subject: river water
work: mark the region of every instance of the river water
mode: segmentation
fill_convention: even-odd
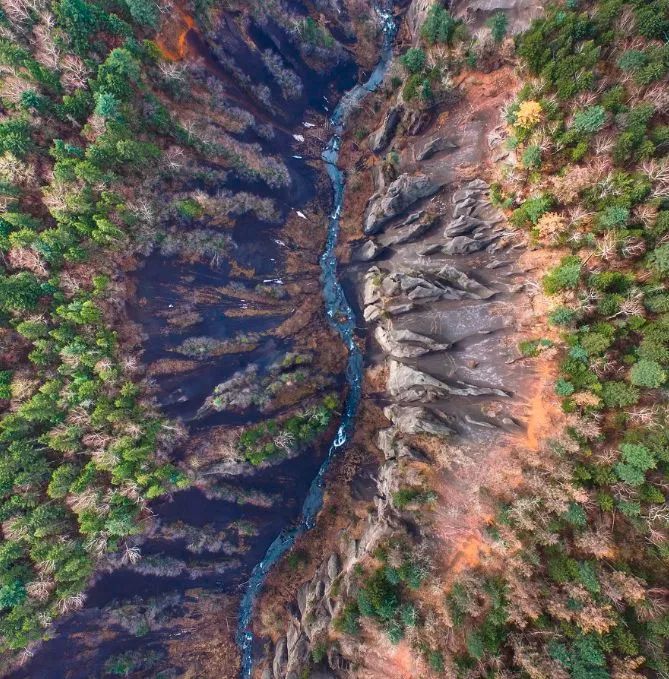
[[[340,424],[327,455],[312,482],[303,505],[300,521],[296,526],[282,531],[272,543],[262,559],[253,569],[240,604],[237,638],[242,654],[242,679],[250,679],[253,668],[254,636],[250,630],[256,600],[272,567],[294,544],[297,538],[312,528],[323,503],[324,479],[338,450],[347,443],[352,433],[361,396],[363,369],[363,356],[355,340],[356,318],[339,280],[336,252],[340,229],[340,219],[345,193],[345,174],[338,164],[341,141],[349,115],[369,93],[375,91],[383,81],[392,57],[396,27],[392,12],[392,0],[385,0],[374,7],[382,24],[384,39],[380,60],[367,81],[354,87],[342,97],[330,120],[334,133],[322,153],[322,158],[333,187],[333,210],[329,220],[326,244],[320,260],[322,292],[329,322],[339,334],[348,350],[346,377],[348,389]]]

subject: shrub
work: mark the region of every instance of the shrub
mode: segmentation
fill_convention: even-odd
[[[426,62],[426,53],[420,48],[411,48],[401,57],[400,61],[411,74],[416,74],[422,71]]]
[[[658,247],[648,255],[648,259],[650,266],[658,272],[664,275],[669,274],[669,244],[665,244]]]
[[[152,0],[126,0],[126,3],[134,20],[143,25],[153,28],[157,28],[159,21],[159,10],[157,4]]]
[[[667,376],[665,372],[659,364],[653,361],[642,359],[633,366],[630,373],[630,380],[633,385],[649,388],[658,388],[665,383]]]
[[[521,128],[531,128],[535,126],[541,121],[542,115],[542,107],[540,103],[536,101],[528,100],[521,103],[516,113],[515,120],[515,125]]]
[[[612,228],[623,228],[629,219],[630,212],[626,207],[618,206],[609,206],[599,216],[598,221],[600,227],[605,229]]]
[[[541,147],[537,145],[529,145],[522,154],[522,164],[527,169],[538,169],[541,165],[542,156]]]
[[[544,277],[543,284],[545,291],[549,294],[555,294],[560,291],[567,289],[573,289],[577,287],[581,275],[582,263],[578,256],[571,255],[564,257],[561,261],[559,266],[554,269]]]
[[[570,382],[561,378],[556,381],[555,388],[555,393],[559,396],[565,398],[571,396],[575,391],[574,385]]]
[[[638,32],[643,36],[649,39],[666,40],[669,33],[669,18],[666,5],[662,0],[657,0],[636,5],[635,11],[636,27]]]
[[[573,324],[577,317],[577,312],[570,308],[562,306],[555,309],[548,315],[548,320],[551,325],[562,326],[567,326]]]
[[[512,213],[510,221],[515,225],[519,227],[533,225],[537,225],[540,219],[553,206],[554,202],[552,197],[544,194],[527,199],[521,206]]]

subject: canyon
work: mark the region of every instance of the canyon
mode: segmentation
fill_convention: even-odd
[[[17,281],[28,269],[42,287],[24,319],[10,304],[2,358],[13,382],[2,401],[4,444],[17,432],[48,455],[27,482],[19,472],[2,512],[0,602],[3,678],[82,679],[111,676],[270,679],[486,677],[633,679],[666,675],[666,491],[665,391],[669,362],[664,252],[668,219],[666,72],[665,0],[653,0],[653,17],[638,0],[570,0],[548,9],[534,0],[220,0],[170,3],[112,3],[88,26],[90,46],[71,28],[72,51],[98,63],[84,115],[45,113],[31,103],[35,126],[48,119],[43,138],[35,131],[39,182],[28,172],[19,208],[66,224],[73,199],[62,186],[75,184],[81,215],[94,203],[97,214],[71,221],[97,228],[59,261],[43,243],[27,247],[26,216],[8,218],[6,268]],[[112,139],[125,158],[116,174],[105,173],[107,137],[134,125],[142,147]],[[18,13],[10,35],[20,44],[40,44],[50,15],[36,19],[32,38]],[[60,42],[71,24],[69,5],[56,11]],[[23,427],[43,395],[54,411]],[[77,58],[58,62],[65,83]],[[54,529],[39,523],[56,504]]]

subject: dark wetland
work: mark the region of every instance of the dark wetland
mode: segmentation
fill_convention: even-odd
[[[127,312],[141,335],[141,358],[154,383],[155,397],[165,415],[182,423],[187,433],[173,456],[179,460],[198,459],[200,445],[225,428],[249,426],[294,410],[295,404],[280,405],[269,413],[256,406],[200,412],[217,385],[253,365],[258,379],[295,349],[301,339],[279,328],[296,313],[295,291],[305,290],[319,299],[320,312],[311,321],[341,349],[342,340],[328,324],[320,292],[319,249],[307,255],[312,266],[301,271],[289,262],[298,245],[286,245],[285,224],[303,218],[296,213],[308,212],[316,241],[325,242],[328,215],[332,210],[332,192],[320,154],[330,134],[328,119],[342,93],[356,85],[359,69],[347,54],[321,73],[308,66],[282,27],[272,24],[251,26],[249,33],[259,51],[253,51],[236,35],[233,21],[226,16],[206,37],[192,31],[186,36],[190,51],[236,106],[251,114],[262,133],[251,127],[233,136],[239,143],[254,144],[284,163],[290,179],[281,187],[241,173],[226,172],[220,188],[235,195],[241,193],[274,200],[276,214],[265,220],[251,212],[235,217],[226,254],[188,257],[156,249],[142,260],[132,276],[136,294]],[[305,502],[339,424],[334,420],[317,440],[284,459],[255,467],[248,464],[229,473],[200,468],[198,481],[190,488],[150,504],[154,519],[149,533],[136,539],[143,559],[100,574],[87,592],[85,606],[56,625],[53,634],[21,668],[8,675],[14,679],[85,679],[108,676],[110,659],[134,654],[157,659],[153,666],[134,670],[132,676],[156,676],[156,671],[167,667],[166,677],[180,668],[163,663],[165,643],[185,633],[183,624],[205,590],[241,598],[252,572],[279,535],[298,526]],[[237,82],[240,77],[254,83],[268,80],[259,52],[267,50],[279,55],[303,83],[301,96],[285,100],[277,83],[268,83],[275,105],[267,106]],[[321,390],[335,391],[344,404],[348,388],[343,360],[338,371],[327,370]],[[119,610],[145,613],[159,622],[139,630],[118,614]],[[184,343],[193,338],[206,338],[208,346],[185,352]],[[315,141],[299,142],[310,128],[321,128]],[[187,242],[190,224],[177,224]],[[340,175],[335,198],[341,202],[342,179]],[[348,312],[349,338],[356,324]],[[342,45],[351,39],[332,31]],[[331,276],[337,275],[335,260],[331,261]],[[313,393],[304,406],[315,403]],[[297,13],[305,8],[294,2]]]

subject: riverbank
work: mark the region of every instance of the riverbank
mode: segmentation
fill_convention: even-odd
[[[400,544],[429,574],[440,597],[460,573],[477,565],[488,547],[483,537],[493,508],[482,489],[506,488],[520,477],[515,449],[544,437],[551,424],[540,415],[555,407],[548,380],[537,380],[537,371],[554,369],[530,364],[518,351],[519,342],[543,317],[542,297],[527,283],[549,265],[539,254],[528,252],[524,240],[505,227],[505,214],[491,204],[489,185],[494,173],[495,139],[501,126],[500,111],[520,86],[509,63],[498,56],[486,71],[462,69],[440,104],[422,108],[407,104],[394,83],[402,73],[399,63],[390,69],[382,87],[353,114],[339,154],[347,169],[348,188],[341,219],[342,231],[341,258],[351,262],[345,269],[344,286],[355,294],[356,307],[367,324],[366,360],[362,407],[352,446],[328,487],[324,507],[313,533],[298,541],[297,550],[304,558],[297,566],[285,561],[270,576],[257,627],[268,640],[264,676],[282,677],[308,662],[309,649],[320,658],[314,665],[351,677],[430,676],[427,651],[421,655],[403,641],[388,647],[371,625],[364,624],[356,639],[343,633],[350,599],[360,588],[360,573],[379,566],[379,552]],[[426,13],[413,4],[401,29],[398,51],[415,44]],[[430,594],[416,603],[422,617],[433,615]]]

